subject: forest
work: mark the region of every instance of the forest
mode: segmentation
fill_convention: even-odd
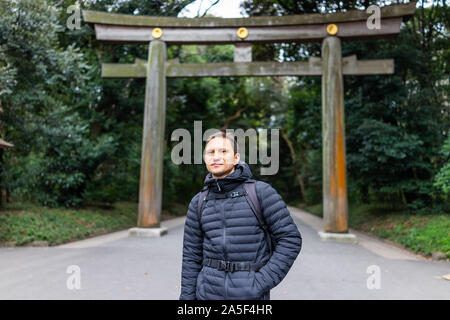
[[[1,189],[0,240],[8,240],[17,229],[5,231],[16,210],[65,209],[74,212],[98,207],[107,210],[119,202],[132,211],[126,223],[135,221],[137,213],[133,209],[138,200],[145,88],[145,79],[106,79],[101,77],[101,63],[132,63],[137,59],[147,59],[148,46],[135,44],[118,45],[96,41],[93,26],[83,22],[73,29],[68,26],[72,13],[66,9],[76,3],[72,0],[5,0],[0,2],[0,138],[15,146],[9,149],[0,149],[0,185]],[[445,1],[417,2],[415,15],[403,23],[400,34],[394,38],[342,42],[342,57],[356,55],[358,59],[395,59],[395,72],[391,75],[369,76],[344,76],[344,85],[347,180],[351,226],[371,230],[374,224],[385,224],[377,235],[388,238],[386,219],[411,216],[426,222],[436,216],[446,241],[438,248],[450,257],[450,241],[448,237],[450,206],[450,108],[449,100],[450,48],[449,28],[450,10]],[[180,78],[168,79],[163,182],[163,210],[170,215],[184,215],[191,198],[201,190],[207,172],[204,164],[175,164],[171,159],[172,148],[177,144],[170,137],[177,128],[184,128],[194,136],[194,121],[201,121],[203,129],[280,129],[279,171],[274,175],[259,176],[261,163],[250,165],[255,178],[270,183],[288,204],[298,206],[320,215],[322,199],[322,121],[321,76],[303,77],[258,77]],[[409,1],[380,1],[366,0],[340,1],[244,0],[241,6],[248,16],[274,16],[366,10],[370,5],[385,6]],[[140,15],[176,17],[192,0],[86,0],[77,2],[81,9]],[[252,45],[253,61],[307,61],[309,57],[321,57],[321,43],[308,43]],[[196,63],[233,61],[233,45],[168,45],[167,59]],[[23,235],[19,243],[40,240],[52,242],[50,232],[36,232]],[[412,236],[407,232],[411,226],[399,228],[396,224],[390,228],[408,239],[399,241],[406,245]],[[434,250],[419,249],[429,254]]]

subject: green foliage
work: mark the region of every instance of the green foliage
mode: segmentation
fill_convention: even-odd
[[[423,214],[411,213],[403,208],[393,210],[390,203],[386,202],[374,202],[370,204],[361,204],[349,202],[349,227],[353,229],[369,233],[374,235],[400,244],[416,252],[427,256],[431,256],[433,252],[440,251],[445,253],[448,259],[450,259],[450,238],[448,234],[450,227],[450,215],[438,210],[434,211],[430,210]],[[317,216],[322,217],[323,213],[323,208],[322,204],[314,205],[303,205],[293,204]]]
[[[444,177],[432,184],[437,172],[439,160],[438,152],[448,131],[449,115],[446,100],[448,93],[449,38],[445,36],[448,29],[449,8],[434,1],[429,8],[419,7],[416,16],[402,27],[400,34],[395,39],[343,42],[343,57],[355,54],[359,60],[372,59],[395,59],[395,71],[394,75],[372,76],[344,76],[347,172],[351,199],[368,203],[379,200],[390,201],[393,207],[399,203],[406,206],[412,212],[440,205],[445,190],[438,187],[449,180]],[[321,82],[319,77],[299,77],[291,80],[288,97],[289,108],[283,126],[296,152],[296,165],[305,184],[307,198],[320,202],[321,196],[311,197],[315,190],[320,193],[321,159],[311,158],[313,150],[321,151]],[[244,1],[243,8],[251,15],[278,15],[312,13],[330,13],[355,9],[364,9],[373,4],[382,6],[391,4],[386,1],[360,1],[352,2],[330,1],[259,1]],[[309,56],[321,56],[320,44],[299,43],[278,45],[271,50],[279,50],[275,55],[285,61],[306,60]],[[296,185],[293,172],[289,182]],[[315,171],[310,165],[316,161]]]
[[[442,157],[444,159],[443,164],[438,173],[436,174],[435,179],[434,186],[441,189],[447,199],[450,194],[450,135],[446,140],[441,149],[439,153]]]
[[[72,206],[90,203],[110,204],[118,200],[137,200],[139,187],[145,79],[101,79],[100,63],[132,63],[136,58],[147,59],[148,45],[113,45],[96,40],[93,27],[82,22],[80,30],[66,29],[67,7],[73,4],[73,0],[51,1],[4,0],[0,2],[0,107],[0,136],[15,145],[13,150],[0,151],[0,186],[16,199],[31,199],[50,206]],[[449,121],[445,103],[448,92],[449,41],[445,34],[448,23],[448,8],[441,7],[434,2],[430,8],[419,8],[416,17],[406,23],[397,39],[343,42],[343,56],[354,54],[361,60],[394,58],[395,75],[344,77],[347,166],[349,195],[352,200],[367,202],[384,199],[394,207],[401,204],[414,213],[435,206],[449,193],[449,176],[448,155],[442,153]],[[276,176],[259,177],[259,164],[251,167],[257,177],[271,183],[286,199],[301,200],[309,204],[321,202],[322,196],[322,130],[321,77],[291,77],[287,78],[224,78],[168,79],[167,84],[167,105],[165,138],[163,206],[170,207],[177,202],[184,203],[200,190],[206,172],[204,165],[174,165],[170,158],[172,146],[171,133],[178,128],[185,128],[193,135],[194,121],[202,121],[203,131],[209,128],[281,128],[285,136],[280,142],[280,170]],[[334,12],[365,8],[370,4],[385,5],[387,1],[258,1],[244,1],[243,7],[251,16]],[[135,0],[90,0],[82,2],[82,9],[155,16],[176,16],[191,0],[159,1]],[[320,43],[253,45],[253,60],[267,60],[298,61],[322,54]],[[183,46],[169,45],[167,58],[192,63],[233,61],[233,45]],[[299,179],[305,185],[305,193],[301,193]],[[295,149],[292,155],[288,143]]]
[[[69,207],[81,204],[83,200],[82,195],[86,185],[94,178],[93,174],[98,166],[110,155],[115,151],[116,145],[112,137],[105,135],[92,139],[89,135],[89,129],[87,125],[83,125],[81,120],[76,113],[72,114],[66,107],[61,110],[54,110],[50,116],[37,123],[35,133],[38,137],[37,142],[41,147],[39,153],[30,153],[24,160],[23,171],[18,169],[17,178],[18,184],[24,187],[28,194],[44,205],[53,207],[61,205]]]
[[[34,199],[45,205],[52,206],[75,206],[81,204],[83,191],[95,176],[97,167],[114,151],[116,144],[112,136],[107,134],[91,136],[90,119],[81,118],[75,109],[83,105],[83,95],[92,97],[91,87],[85,86],[91,74],[82,52],[73,43],[63,47],[59,44],[58,33],[64,30],[64,26],[59,24],[57,14],[46,1],[4,1],[0,7],[0,17],[2,54],[16,72],[15,85],[1,97],[3,111],[2,120],[5,124],[4,131],[11,141],[16,142],[13,151],[5,154],[2,178],[2,184],[14,194]]]
[[[450,258],[450,239],[448,235],[448,231],[450,227],[450,221],[448,215],[438,215],[434,216],[424,223],[417,219],[412,218],[404,224],[398,224],[392,229],[387,228],[384,230],[380,229],[375,232],[376,235],[399,243],[416,252],[431,256],[433,252],[438,251],[444,252],[447,258]]]
[[[406,133],[404,129],[400,127],[391,125],[381,121],[369,119],[365,119],[358,127],[353,136],[349,138],[352,143],[356,143],[360,146],[357,152],[347,154],[348,164],[348,168],[350,172],[358,171],[360,177],[356,181],[361,184],[368,184],[376,190],[377,195],[380,199],[389,198],[394,201],[402,197],[400,195],[408,194],[412,192],[418,192],[417,177],[412,176],[409,174],[421,165],[420,158],[417,158],[417,152],[424,143],[420,140],[417,135]],[[392,181],[392,176],[396,176],[396,180]],[[353,140],[360,140],[357,142]]]
[[[50,209],[30,204],[4,208],[0,212],[0,242],[12,241],[17,245],[23,245],[35,241],[46,241],[51,245],[55,245],[113,231],[131,227],[136,224],[136,218],[137,204],[133,203],[117,203],[112,210],[103,210],[96,208],[79,210],[67,209]]]

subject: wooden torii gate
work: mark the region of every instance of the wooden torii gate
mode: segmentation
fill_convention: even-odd
[[[135,64],[102,64],[102,78],[146,78],[145,106],[139,196],[138,229],[158,230],[157,235],[165,232],[159,228],[162,203],[162,190],[163,154],[166,105],[166,78],[177,77],[271,76],[322,76],[322,129],[323,151],[323,199],[324,233],[320,233],[323,239],[353,241],[354,237],[349,237],[347,220],[348,214],[345,150],[344,103],[343,75],[371,75],[392,74],[394,70],[393,60],[358,60],[355,55],[342,58],[341,41],[395,36],[399,33],[402,20],[414,14],[415,2],[404,4],[381,7],[379,28],[370,28],[367,21],[372,14],[357,10],[328,14],[314,14],[241,18],[179,18],[125,15],[83,10],[84,22],[95,24],[96,39],[118,43],[143,43],[149,45],[148,61],[136,59]],[[312,57],[306,62],[251,62],[251,43],[307,42],[307,41],[322,41],[322,58]],[[235,62],[225,63],[183,64],[166,60],[166,44],[235,44]]]

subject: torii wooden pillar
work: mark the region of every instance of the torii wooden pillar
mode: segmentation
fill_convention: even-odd
[[[358,61],[355,56],[342,58],[341,41],[395,36],[399,33],[402,20],[414,14],[415,2],[405,4],[382,7],[380,29],[369,29],[367,25],[369,14],[359,10],[332,14],[312,14],[275,17],[233,18],[181,18],[136,16],[83,10],[84,21],[95,24],[96,36],[98,40],[126,43],[140,43],[149,44],[148,61],[137,59],[134,64],[102,64],[102,78],[132,78],[143,77],[147,79],[146,90],[139,201],[138,228],[154,228],[160,225],[162,194],[163,151],[166,99],[166,77],[273,76],[322,76],[323,189],[324,231],[331,233],[348,233],[347,218],[348,214],[346,177],[343,75],[369,75],[393,73],[393,60]],[[298,42],[303,41],[322,41],[322,58],[311,58],[306,62],[251,62],[251,43]],[[235,44],[235,63],[182,64],[165,60],[166,44]]]

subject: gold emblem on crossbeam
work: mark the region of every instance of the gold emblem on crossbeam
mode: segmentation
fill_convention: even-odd
[[[238,29],[237,34],[239,38],[244,39],[248,36],[248,30],[244,27],[242,27]]]
[[[326,29],[328,34],[333,35],[337,34],[338,30],[338,28],[336,24],[329,24]]]
[[[152,30],[152,34],[153,38],[158,39],[162,36],[162,32],[163,33],[161,28],[155,28]]]

